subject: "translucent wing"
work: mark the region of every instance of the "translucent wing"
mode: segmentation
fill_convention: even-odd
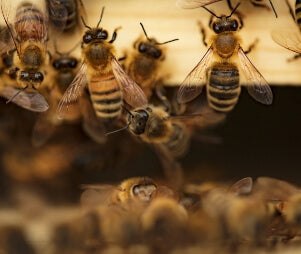
[[[65,92],[63,96],[58,105],[57,112],[57,114],[59,118],[63,118],[64,115],[68,109],[68,104],[73,104],[78,98],[82,93],[84,88],[88,81],[87,78],[87,65],[83,62],[77,74],[74,79]]]
[[[204,85],[206,85],[206,78],[207,70],[212,58],[213,52],[212,46],[211,46],[200,61],[188,75],[185,79],[180,86],[179,91],[178,89],[177,99],[179,103],[185,103],[190,101],[197,97],[202,91]]]
[[[301,36],[299,32],[299,31],[294,32],[287,30],[278,30],[276,31],[272,31],[271,35],[273,40],[278,44],[281,46],[297,53],[301,53]]]
[[[238,54],[240,62],[240,66],[244,73],[247,80],[247,89],[249,94],[257,101],[263,104],[269,105],[272,103],[273,99],[273,95],[271,90],[267,82],[245,54],[241,47],[240,49],[239,47]]]
[[[33,93],[24,91],[20,92],[21,91],[17,89],[10,86],[3,86],[0,90],[0,95],[6,99],[10,99],[18,93],[20,93],[10,102],[12,102],[25,109],[36,112],[43,112],[47,110],[48,110],[49,106],[46,100],[43,95],[42,96],[39,92],[35,92]]]
[[[122,90],[125,101],[130,105],[135,108],[138,107],[142,107],[148,104],[146,96],[143,91],[139,86],[122,68],[117,59],[113,56],[112,55],[112,60],[111,60],[113,72],[116,79],[120,85],[120,86]]]
[[[222,1],[220,0],[177,0],[176,4],[177,6],[178,7],[186,9],[192,9],[201,7],[215,2]]]
[[[241,179],[233,184],[229,189],[228,192],[238,195],[243,195],[250,194],[252,190],[253,186],[253,181],[251,177],[248,177]]]
[[[114,201],[112,201],[115,191],[120,191],[122,190],[118,187],[113,185],[104,184],[102,185],[82,185],[82,187],[86,190],[82,193],[81,198],[81,204],[85,206],[91,206],[108,205]]]

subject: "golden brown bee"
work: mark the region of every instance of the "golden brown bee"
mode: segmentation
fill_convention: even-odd
[[[220,0],[177,0],[177,5],[182,8],[187,9],[192,9],[201,7],[217,2],[222,1]],[[265,0],[249,0],[253,5],[257,7],[261,7],[268,8],[265,4]],[[272,0],[269,0],[271,6],[276,18],[278,17],[276,11],[272,2]],[[231,0],[227,0],[228,5],[230,9],[233,9],[232,5]]]
[[[104,11],[103,7],[100,19],[96,27],[92,28],[88,26],[83,22],[87,30],[83,36],[82,49],[82,57],[83,61],[77,75],[76,76],[64,95],[58,106],[58,113],[60,116],[64,107],[78,98],[84,89],[85,85],[87,85],[92,103],[97,117],[102,119],[107,122],[110,122],[120,116],[122,109],[123,99],[129,104],[135,107],[145,105],[147,104],[147,100],[141,88],[127,75],[118,62],[115,57],[115,49],[112,43],[115,41],[117,34],[117,29],[114,30],[111,40],[107,41],[108,37],[108,32],[102,28],[98,28]]]
[[[67,32],[73,32],[73,31],[81,26],[80,20],[80,16],[83,16],[84,10],[83,4],[81,0],[48,0],[46,1],[47,5],[47,8],[49,17],[49,21],[50,21],[53,28],[58,31]]]
[[[157,187],[153,180],[147,177],[133,177],[135,178],[130,178],[122,182],[119,186],[105,185],[87,185],[83,186],[88,188],[84,191],[81,197],[81,202],[82,200],[83,205],[94,205],[98,206],[105,205],[112,203],[121,203],[133,200],[147,202],[151,200],[152,196],[156,190]]]
[[[48,62],[49,57],[47,53],[46,43],[47,39],[47,20],[43,13],[32,4],[28,3],[22,3],[17,9],[13,28],[12,28],[4,11],[3,3],[1,3],[2,14],[12,38],[14,48],[11,48],[11,44],[8,44],[0,49],[1,53],[6,53],[13,49],[15,50],[13,58],[13,66],[10,70],[10,75],[16,75],[16,84],[15,88],[20,89],[16,91],[12,89],[6,88],[6,90],[13,90],[4,92],[5,96],[11,93],[16,92],[13,96],[9,98],[9,102],[13,101],[17,104],[34,111],[41,111],[41,108],[48,110],[48,105],[45,99],[37,91],[44,79],[45,71],[44,72],[45,66]],[[22,97],[26,97],[28,101],[32,102],[31,104],[24,101],[19,97],[20,93],[26,94]],[[30,93],[37,93],[38,95],[34,96]],[[38,108],[37,108],[36,104],[38,104]],[[27,93],[24,92],[25,89]]]
[[[140,37],[135,41],[134,46],[134,50],[126,60],[125,64],[127,73],[136,81],[143,90],[147,97],[149,99],[153,91],[156,87],[157,83],[162,77],[160,77],[160,70],[162,66],[162,63],[165,58],[165,53],[166,49],[162,45],[178,40],[176,39],[160,43],[154,38],[149,38],[141,22],[140,24],[145,35],[146,39]]]
[[[246,76],[247,84],[247,89],[250,95],[256,100],[267,105],[271,105],[273,98],[273,94],[268,84],[246,55],[240,44],[240,40],[236,33],[241,26],[237,20],[231,17],[240,4],[238,4],[233,10],[231,14],[227,16],[216,16],[214,13],[207,9],[210,13],[218,19],[210,24],[216,35],[212,37],[212,42],[209,48],[201,60],[194,69],[190,72],[181,85],[178,92],[178,102],[185,103],[194,99],[202,92],[204,85],[206,87],[208,103],[211,108],[219,112],[228,112],[233,109],[238,100],[241,91],[240,84],[240,75],[238,67],[232,59],[238,57],[241,68]],[[212,59],[216,59],[213,63]]]

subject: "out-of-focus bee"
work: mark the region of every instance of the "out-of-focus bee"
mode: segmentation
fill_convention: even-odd
[[[272,31],[272,38],[275,42],[281,46],[294,52],[297,53],[293,58],[287,60],[289,61],[294,60],[300,57],[301,55],[301,18],[300,20],[301,14],[301,2],[300,0],[296,0],[295,5],[295,11],[293,11],[293,9],[287,0],[286,0],[290,13],[294,21],[297,25],[299,30],[289,29],[282,30],[278,29],[274,31]]]
[[[162,45],[178,40],[179,39],[175,39],[160,43],[154,38],[149,38],[141,22],[140,24],[144,33],[146,39],[140,37],[135,41],[134,46],[134,51],[126,59],[125,63],[125,67],[127,72],[140,86],[143,90],[147,97],[149,99],[154,89],[158,89],[157,85],[159,80],[164,77],[160,77],[160,69],[162,65],[162,62],[165,58],[165,53],[166,49]]]
[[[156,185],[152,179],[147,177],[134,177],[123,181],[119,186],[109,185],[83,185],[88,189],[83,192],[81,199],[83,206],[98,206],[110,204],[115,203],[121,203],[133,200],[137,200],[147,202],[151,200],[152,196],[157,189]]]
[[[47,19],[40,10],[36,8],[33,4],[27,3],[23,3],[16,9],[16,15],[13,27],[11,26],[4,10],[3,2],[1,5],[2,14],[12,39],[14,48],[11,48],[11,42],[0,49],[0,53],[2,54],[14,49],[13,66],[10,70],[10,75],[16,76],[16,83],[15,88],[20,89],[13,96],[9,98],[9,102],[13,101],[17,104],[26,108],[29,106],[24,102],[25,106],[22,105],[23,101],[18,98],[21,93],[25,93],[24,90],[31,95],[23,95],[31,102],[29,109],[33,111],[40,111],[40,108],[47,109],[48,105],[46,101],[40,93],[38,96],[33,96],[29,93],[37,93],[44,79],[45,73],[45,66],[48,62],[49,57],[47,53],[46,43],[47,39]],[[4,97],[10,93],[8,92],[6,91]],[[39,109],[35,108],[38,103]],[[12,90],[11,93],[16,91]]]
[[[102,119],[105,122],[111,122],[120,116],[122,109],[122,101],[123,99],[130,105],[134,107],[146,105],[147,104],[147,100],[142,90],[125,72],[120,65],[115,57],[115,47],[111,44],[115,41],[117,34],[117,29],[114,30],[111,40],[107,41],[108,37],[108,32],[102,28],[98,28],[104,11],[103,7],[99,21],[96,27],[92,28],[86,25],[83,19],[83,23],[87,29],[83,37],[82,48],[82,57],[83,61],[77,75],[66,91],[58,106],[58,115],[60,116],[64,109],[67,109],[69,104],[76,100],[82,93],[86,84],[88,88],[93,106],[97,117]]]
[[[72,32],[76,29],[80,28],[81,26],[80,20],[80,16],[83,16],[85,13],[83,4],[81,0],[48,0],[46,1],[47,5],[47,8],[49,17],[49,21],[50,21],[53,28],[57,31],[67,32]]]
[[[240,92],[240,74],[237,66],[232,59],[238,57],[240,66],[246,77],[247,83],[246,83],[249,94],[256,100],[267,105],[271,105],[273,98],[273,94],[267,82],[251,62],[244,51],[240,45],[240,40],[236,33],[237,30],[241,28],[241,22],[231,17],[240,4],[238,4],[228,16],[223,15],[219,17],[207,9],[212,15],[218,19],[210,24],[216,35],[212,37],[212,42],[209,48],[201,60],[194,69],[190,72],[181,85],[179,89],[177,98],[180,103],[185,103],[194,99],[202,92],[204,86],[206,86],[208,103],[215,110],[219,112],[228,112],[232,110],[237,102]],[[254,46],[253,44],[249,50]],[[203,41],[205,42],[205,36]]]
[[[185,9],[192,9],[201,7],[217,2],[221,1],[222,0],[177,0],[177,6],[178,6]],[[269,8],[264,2],[266,1],[264,0],[249,0],[254,6],[259,7]],[[278,17],[277,13],[272,2],[272,0],[269,0],[271,6],[276,18]],[[232,5],[231,0],[227,0],[228,5],[230,9],[233,9]]]
[[[58,119],[56,113],[56,109],[59,102],[64,93],[76,75],[76,73],[78,66],[78,60],[74,57],[70,56],[70,54],[75,48],[75,47],[65,53],[59,53],[55,44],[55,49],[57,57],[52,60],[52,65],[54,72],[51,78],[51,82],[48,100],[50,104],[50,109],[46,112],[39,115],[37,120],[34,126],[32,134],[32,143],[36,146],[40,146],[46,143],[49,138],[51,137],[57,126],[62,122],[61,119]],[[79,119],[81,114],[77,102],[72,105],[70,103],[68,114],[64,115],[64,120],[73,122]]]

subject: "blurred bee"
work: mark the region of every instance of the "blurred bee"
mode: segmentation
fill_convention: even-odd
[[[175,39],[171,40],[161,43],[157,42],[155,38],[149,38],[146,32],[142,23],[140,23],[144,33],[146,40],[142,38],[137,39],[134,44],[134,50],[126,60],[125,64],[127,73],[138,83],[143,90],[147,97],[149,99],[152,94],[153,90],[157,88],[156,86],[160,78],[159,74],[162,62],[165,58],[165,53],[166,49],[160,46],[177,40],[179,39]]]
[[[32,4],[28,3],[22,3],[17,9],[13,28],[8,21],[8,16],[6,16],[2,1],[1,5],[2,15],[6,24],[12,39],[14,48],[12,48],[10,43],[0,49],[0,53],[2,54],[14,49],[13,62],[13,66],[10,70],[10,75],[16,76],[16,88],[20,90],[11,89],[10,93],[16,92],[13,96],[9,98],[9,102],[15,99],[15,103],[31,110],[34,111],[40,111],[40,108],[48,109],[48,105],[45,99],[42,95],[32,96],[31,94],[27,96],[23,95],[25,97],[30,101],[29,106],[26,104],[23,106],[23,101],[19,98],[15,98],[25,90],[29,93],[38,93],[38,89],[43,81],[45,73],[44,69],[48,61],[49,57],[47,53],[46,43],[47,39],[47,20],[43,13]],[[10,92],[4,92],[5,96]],[[38,103],[38,109],[36,106]]]
[[[85,13],[83,4],[81,0],[48,0],[46,1],[49,18],[49,20],[53,28],[57,31],[67,32],[72,32],[80,27],[81,27],[80,18],[78,17],[83,16],[84,16]]]
[[[220,0],[177,0],[177,6],[178,6],[185,9],[192,9],[201,7],[217,2],[222,1]],[[268,8],[264,2],[266,1],[264,0],[249,0],[251,4],[252,4],[257,7],[261,7]],[[272,0],[269,0],[271,6],[276,18],[278,18],[277,12],[276,11],[272,2]],[[231,0],[227,0],[228,5],[231,10],[233,10]]]
[[[289,3],[288,0],[286,0],[290,13],[299,30],[289,29],[282,30],[278,29],[274,31],[272,31],[272,38],[275,42],[281,46],[294,52],[297,53],[293,58],[287,60],[290,61],[297,59],[301,56],[301,18],[300,20],[301,14],[301,2],[300,0],[296,0],[295,5],[295,10],[293,10],[293,9]]]
[[[157,188],[157,186],[151,178],[145,177],[135,177],[124,180],[119,186],[107,185],[84,185],[85,190],[81,196],[81,201],[84,206],[94,206],[105,205],[115,203],[121,203],[133,200],[138,200],[144,202],[149,202]]]
[[[147,100],[141,88],[127,75],[118,62],[115,57],[115,47],[111,44],[115,41],[117,34],[117,29],[114,30],[111,40],[107,42],[108,35],[107,31],[98,27],[102,19],[104,9],[103,7],[100,18],[96,27],[92,28],[86,25],[82,18],[84,25],[87,29],[83,37],[82,48],[82,63],[76,76],[64,94],[58,106],[58,114],[60,117],[65,107],[68,109],[68,105],[77,99],[82,93],[86,84],[88,88],[93,106],[97,117],[101,119],[105,122],[111,122],[120,116],[122,109],[122,101],[123,99],[129,104],[135,107],[145,105],[147,104]]]
[[[71,52],[78,46],[78,44],[66,53],[60,53],[57,48],[55,43],[55,52],[58,57],[52,58],[52,66],[54,70],[54,73],[50,79],[52,82],[49,93],[48,100],[50,104],[50,109],[46,112],[39,115],[37,120],[34,126],[32,134],[32,142],[34,146],[40,146],[46,143],[47,141],[52,135],[58,125],[62,123],[61,119],[58,119],[56,115],[56,109],[58,104],[64,93],[76,75],[78,67],[78,60],[74,57],[70,56]],[[64,120],[73,122],[80,119],[80,112],[78,104],[74,103],[72,106],[70,103],[68,114],[64,115]]]
[[[253,44],[248,51],[244,52],[240,45],[240,40],[235,31],[241,28],[237,19],[231,17],[240,4],[238,4],[228,16],[218,16],[206,8],[217,20],[209,24],[216,34],[212,39],[212,43],[207,51],[201,60],[193,70],[187,76],[179,88],[177,98],[180,103],[185,103],[190,101],[197,97],[202,91],[204,86],[206,85],[208,103],[211,108],[219,112],[228,112],[232,110],[237,102],[241,90],[240,85],[238,68],[232,59],[238,56],[240,66],[244,73],[248,82],[246,85],[249,93],[254,99],[264,104],[269,105],[272,103],[273,97],[272,91],[266,81],[252,63],[246,55],[252,48]],[[215,57],[218,61],[211,62]],[[205,36],[203,30],[204,41],[205,43]]]

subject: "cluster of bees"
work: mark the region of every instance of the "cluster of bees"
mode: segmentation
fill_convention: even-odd
[[[230,13],[219,16],[205,6],[221,0],[178,0],[177,4],[183,8],[203,8],[212,14],[208,25],[216,34],[207,42],[205,25],[199,23],[204,45],[209,48],[196,66],[176,89],[169,89],[164,86],[165,75],[160,72],[166,56],[166,45],[178,39],[161,42],[148,35],[144,25],[140,23],[143,35],[134,42],[134,49],[118,59],[114,45],[120,27],[114,29],[111,36],[101,25],[105,8],[101,10],[96,27],[87,23],[84,3],[80,0],[47,0],[45,12],[33,3],[23,2],[17,6],[15,15],[11,15],[8,4],[1,0],[1,12],[5,23],[0,32],[1,75],[0,96],[23,108],[40,114],[32,130],[32,145],[40,147],[47,143],[58,125],[67,122],[72,123],[81,121],[84,130],[96,143],[107,144],[108,136],[127,129],[135,137],[151,146],[157,152],[169,186],[158,183],[147,177],[129,178],[117,186],[109,185],[85,185],[81,198],[81,213],[66,222],[55,225],[45,252],[54,253],[181,253],[199,253],[203,245],[217,251],[231,251],[250,246],[273,248],[276,244],[298,239],[300,232],[301,205],[300,188],[276,179],[259,177],[253,186],[252,178],[244,178],[230,186],[215,183],[183,184],[182,168],[176,159],[184,155],[195,132],[214,126],[222,122],[237,103],[241,90],[241,73],[245,76],[247,89],[252,98],[265,105],[272,105],[273,95],[267,82],[246,55],[256,46],[256,41],[245,51],[241,46],[241,40],[236,33],[243,27],[243,16],[239,10],[240,3],[233,5],[232,0],[227,0]],[[21,249],[26,253],[36,253],[35,248],[26,239],[25,233],[15,226],[0,227],[0,253],[17,253]],[[301,55],[301,35],[285,31],[278,31],[271,35],[276,43],[297,53],[295,59]],[[78,32],[83,38],[66,52],[61,52],[54,37],[68,35]],[[291,15],[299,26],[300,20],[300,1],[296,0],[295,12],[288,4]],[[277,17],[277,13],[271,0],[270,7],[262,0],[249,0],[256,6],[272,9]],[[81,47],[81,59],[72,56],[77,47]]]

